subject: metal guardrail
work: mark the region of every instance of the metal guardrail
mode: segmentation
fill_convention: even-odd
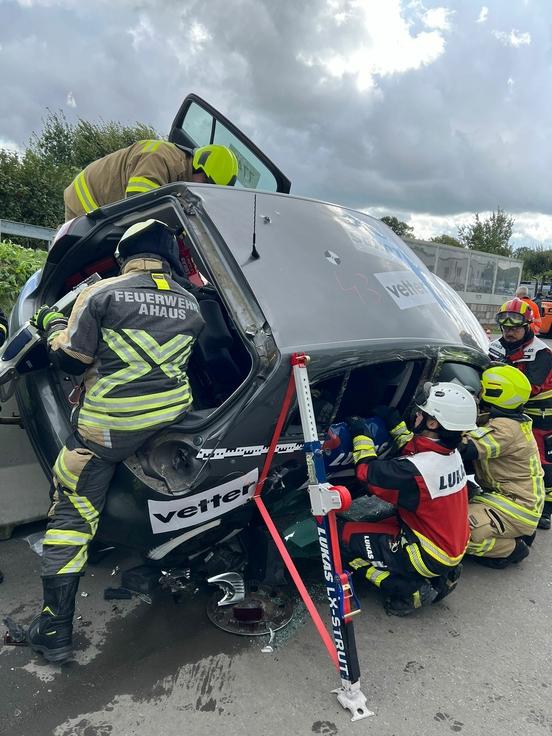
[[[46,241],[50,243],[53,239],[56,233],[56,229],[8,220],[4,219],[0,219],[0,241],[3,235],[10,235]]]

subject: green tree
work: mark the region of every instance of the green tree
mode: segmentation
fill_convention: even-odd
[[[45,251],[26,248],[9,241],[0,241],[0,307],[7,311],[11,308],[16,299],[19,292],[30,276],[43,266],[46,255]]]
[[[552,249],[546,249],[541,245],[534,248],[522,247],[517,249],[514,254],[514,257],[523,260],[523,267],[522,280],[534,280],[539,281],[548,280],[552,271]]]
[[[400,220],[394,216],[386,216],[381,218],[381,221],[385,223],[389,227],[401,238],[408,238],[412,239],[415,237],[413,228],[406,223]]]
[[[430,238],[430,242],[440,243],[451,246],[463,248],[465,246],[457,239],[450,235],[443,233],[443,234]]]
[[[69,123],[61,112],[48,111],[41,131],[33,134],[26,150],[20,155],[0,150],[0,218],[11,219],[51,227],[59,225],[64,219],[63,191],[71,182],[77,173],[94,160],[142,139],[161,137],[152,127],[139,123],[129,126],[114,122],[103,122],[93,123],[80,119],[74,123]]]
[[[482,220],[477,212],[472,223],[458,227],[458,239],[464,247],[504,256],[512,256],[512,248],[509,243],[513,230],[515,220],[499,207],[496,212],[492,213],[488,218]]]

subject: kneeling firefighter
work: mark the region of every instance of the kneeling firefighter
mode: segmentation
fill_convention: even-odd
[[[114,253],[122,268],[122,275],[101,281],[83,290],[76,300],[68,322],[63,315],[43,306],[32,319],[36,327],[46,335],[52,362],[71,375],[79,375],[85,371],[86,390],[71,420],[75,430],[59,453],[53,469],[53,501],[43,545],[42,571],[44,600],[42,612],[31,623],[27,636],[29,645],[51,662],[62,662],[72,654],[72,626],[77,588],[86,565],[88,546],[95,534],[111,480],[117,464],[132,454],[152,435],[182,418],[193,402],[186,369],[195,340],[204,323],[195,298],[173,280],[170,269],[180,269],[176,238],[164,223],[152,219],[132,225],[123,235]]]
[[[457,448],[462,440],[462,432],[476,428],[477,407],[474,398],[467,389],[454,383],[441,382],[436,384],[426,383],[416,396],[417,409],[413,433],[409,433],[398,413],[391,412],[387,418],[389,429],[402,447],[401,455],[392,459],[377,459],[372,438],[362,434],[362,423],[350,419],[357,479],[366,484],[367,492],[393,504],[397,510],[394,517],[378,522],[346,522],[341,525],[341,540],[349,567],[360,572],[386,595],[385,607],[389,614],[402,616],[412,613],[415,609],[441,599],[453,590],[460,574],[460,564],[469,539],[467,515],[468,500],[464,467]]]
[[[538,446],[532,432],[531,418],[522,411],[531,394],[531,385],[527,377],[514,366],[502,365],[489,368],[482,373],[481,408],[487,408],[487,413],[481,415],[478,428],[470,432],[459,450],[466,464],[473,462],[476,479],[484,493],[474,496],[469,505],[470,541],[467,552],[479,562],[489,567],[502,568],[522,560],[529,554],[528,542],[532,542],[544,506],[545,490]]]

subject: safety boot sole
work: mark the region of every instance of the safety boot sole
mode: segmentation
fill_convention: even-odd
[[[26,640],[29,646],[33,651],[42,655],[48,662],[55,663],[61,663],[71,658],[73,654],[73,649],[72,644],[56,648],[51,648],[45,645],[39,643],[35,643],[32,638],[33,634],[38,633],[37,630],[38,624],[33,621],[30,625],[26,635]]]

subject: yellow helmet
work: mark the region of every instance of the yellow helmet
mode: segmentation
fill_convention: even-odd
[[[220,145],[211,144],[195,149],[193,156],[192,164],[194,171],[202,171],[208,179],[209,183],[229,186],[233,186],[236,182],[238,170],[238,161],[235,154],[228,147]]]
[[[531,384],[525,375],[512,365],[501,365],[489,368],[484,371],[481,378],[482,390],[481,399],[486,403],[494,405],[504,409],[515,409],[526,403],[531,393]]]

